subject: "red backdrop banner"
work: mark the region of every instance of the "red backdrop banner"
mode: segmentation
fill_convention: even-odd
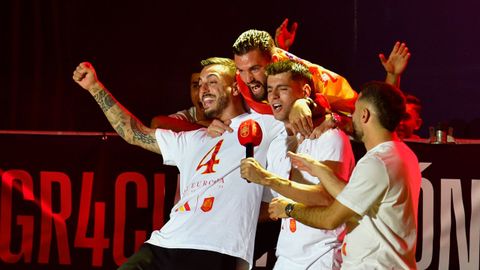
[[[127,144],[120,137],[111,135],[74,133],[69,135],[0,134],[0,197],[0,269],[114,269],[138,248],[154,229],[160,228],[166,220],[174,199],[178,172],[175,167],[164,166],[160,156]],[[478,159],[480,145],[433,145],[418,143],[408,143],[416,153],[421,164],[423,180],[419,207],[417,257],[418,269],[479,269],[480,247],[480,175]],[[353,144],[358,159],[365,151],[360,144]]]

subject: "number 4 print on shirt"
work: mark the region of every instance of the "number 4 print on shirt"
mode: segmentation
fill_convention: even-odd
[[[201,173],[203,174],[207,174],[216,172],[215,171],[213,166],[219,164],[220,160],[215,158],[217,155],[223,143],[223,139],[222,139],[213,147],[212,147],[202,159],[199,163],[196,169],[197,171],[203,167],[205,166],[206,168],[204,172]],[[209,156],[211,157],[208,161],[204,162]]]

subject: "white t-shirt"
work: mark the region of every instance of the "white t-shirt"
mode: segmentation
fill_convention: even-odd
[[[254,156],[264,167],[266,163],[267,150],[273,141],[282,139],[279,135],[284,129],[283,123],[276,121],[272,116],[253,113],[243,114],[234,118],[230,126],[235,131],[231,133],[226,132],[220,137],[214,138],[208,137],[205,128],[194,131],[176,133],[168,130],[156,129],[156,136],[165,164],[177,166],[180,172],[180,200],[173,208],[170,214],[170,220],[159,230],[154,231],[147,243],[167,248],[181,248],[207,250],[221,253],[244,259],[252,265],[255,234],[263,188],[262,186],[250,183],[241,178],[239,168],[241,159],[245,158],[245,147],[239,144],[237,133],[240,123],[248,119],[253,119],[258,122],[263,132],[263,137],[260,145],[254,148]]]
[[[421,176],[417,158],[413,152],[401,141],[389,141],[380,144],[371,149],[359,161],[353,172],[349,182],[336,199],[341,203],[358,214],[355,219],[347,224],[347,233],[342,247],[343,261],[342,269],[416,269],[415,253],[416,241],[416,222],[418,202],[421,180]]]
[[[274,270],[283,270],[328,269],[339,269],[341,262],[340,248],[344,234],[345,226],[343,225],[334,230],[323,230],[310,227],[299,222],[292,218],[282,219],[282,223],[276,251],[277,259]],[[304,140],[298,147],[295,152],[308,154],[316,160],[323,161],[327,160],[344,162],[339,174],[341,178],[348,180],[355,164],[355,160],[348,136],[342,131],[338,129],[330,129],[317,139],[312,140],[308,139]],[[301,173],[306,183],[314,185],[322,181],[302,171]],[[290,167],[290,162],[285,162],[281,165]]]

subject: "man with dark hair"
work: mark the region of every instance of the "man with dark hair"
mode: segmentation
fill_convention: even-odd
[[[270,63],[288,59],[303,63],[308,66],[313,75],[314,87],[314,91],[322,94],[326,97],[333,109],[348,112],[353,112],[354,102],[357,96],[355,92],[344,78],[320,66],[311,63],[275,46],[273,39],[267,32],[253,29],[246,31],[240,35],[232,46],[238,74],[241,79],[247,86],[255,101],[260,102],[266,99],[265,83],[266,85],[265,67]],[[242,94],[246,94],[245,89],[241,89]]]
[[[423,122],[421,116],[421,111],[422,107],[420,99],[410,94],[406,94],[406,113],[404,117],[400,122],[397,128],[396,132],[400,139],[418,139],[420,138],[415,132],[419,130]]]
[[[318,65],[311,63],[275,46],[275,44],[271,36],[265,31],[256,30],[252,29],[244,32],[239,36],[233,45],[234,60],[237,68],[237,80],[241,92],[250,107],[257,112],[262,113],[271,113],[271,109],[269,105],[265,103],[267,95],[266,90],[266,81],[265,68],[268,64],[283,60],[293,60],[305,64],[309,69],[312,74],[313,84],[313,92],[321,94],[321,101],[316,102],[315,114],[322,116],[327,111],[333,110],[333,111],[349,113],[353,112],[354,104],[357,94],[350,86],[346,79],[341,76]],[[306,136],[310,135],[313,127],[311,120],[312,115],[311,108],[315,107],[315,103],[310,99],[300,99],[295,103],[295,108],[291,116],[291,123],[295,130]],[[325,102],[324,96],[328,102]]]
[[[275,46],[273,39],[267,32],[253,29],[244,32],[238,37],[233,46],[234,58],[237,69],[237,81],[241,92],[250,108],[259,113],[272,113],[270,107],[266,102],[266,84],[265,67],[270,63],[289,59],[306,64],[313,76],[314,84],[312,90],[317,94],[315,99],[300,99],[296,101],[290,116],[290,122],[295,132],[301,133],[304,137],[317,138],[326,130],[332,127],[349,125],[349,118],[340,116],[344,114],[349,115],[353,110],[357,94],[351,87],[346,79],[339,75],[318,65],[311,63]],[[388,59],[382,54],[378,55],[387,73],[386,82],[395,85],[399,84],[401,74],[407,65],[410,54],[405,43],[396,42]],[[215,119],[209,129],[211,135],[220,134],[226,131],[231,131],[228,127],[228,123],[223,124]],[[312,115],[325,116],[325,123],[313,129]],[[296,30],[297,26],[292,27]]]
[[[404,116],[406,108],[405,103],[405,98],[402,92],[397,87],[390,87],[378,83],[372,82],[364,85],[361,90],[361,104],[370,104],[374,108],[373,112],[375,112],[380,125],[388,132],[394,132],[400,121]],[[361,128],[356,128],[357,123],[353,120],[354,130],[354,136],[357,140],[362,141],[363,136],[359,136],[356,132],[363,132]]]
[[[340,247],[342,242],[345,228],[344,223],[332,230],[319,230],[299,223],[293,218],[283,219],[276,249],[277,260],[274,269],[279,270],[328,269],[340,269],[341,261]],[[327,206],[333,202],[333,197],[322,187],[322,180],[291,168],[291,163],[280,154],[285,151],[280,149],[280,153],[269,151],[269,155],[276,154],[267,160],[277,172],[276,174],[266,170],[253,158],[243,159],[241,165],[241,173],[244,178],[270,188],[279,195],[309,205],[318,205]],[[290,135],[293,135],[291,130],[288,116],[295,101],[310,96],[311,90],[312,76],[307,67],[291,60],[286,60],[273,63],[266,67],[268,100],[275,118],[285,124]],[[316,160],[320,160],[325,163],[342,179],[348,179],[354,166],[354,157],[348,136],[339,129],[329,129],[317,139],[306,139],[298,144],[295,136],[289,136],[289,150],[299,153],[309,153]],[[314,122],[323,120],[314,118]],[[277,173],[283,171],[283,176]]]
[[[283,73],[288,73],[293,81],[299,82],[305,87],[309,86],[310,90],[310,94],[308,96],[312,97],[316,94],[311,90],[313,86],[313,77],[311,73],[306,66],[298,62],[290,60],[283,60],[278,62],[269,64],[266,68],[267,82],[267,98],[269,93],[268,88],[268,76],[272,76],[277,75]]]
[[[217,139],[207,136],[205,128],[193,131],[176,133],[170,130],[149,128],[145,126],[116,100],[97,78],[95,71],[90,63],[81,63],[74,72],[73,79],[94,97],[112,126],[123,139],[132,144],[162,155],[165,164],[177,166],[180,172],[180,201],[172,208],[169,221],[160,229],[153,232],[150,238],[142,246],[120,269],[169,269],[173,270],[208,269],[235,269],[240,266],[253,265],[253,253],[255,233],[263,192],[263,186],[249,184],[240,177],[239,162],[245,155],[245,148],[238,142],[237,133],[227,133]],[[283,142],[281,134],[284,130],[284,126],[271,116],[246,113],[242,98],[235,86],[235,67],[231,59],[219,58],[211,58],[201,62],[204,66],[200,75],[200,86],[199,95],[206,115],[223,121],[231,120],[233,129],[237,130],[241,122],[251,119],[256,120],[263,131],[262,141],[255,149],[255,156],[265,167],[268,147],[277,140]]]
[[[398,139],[394,131],[405,112],[405,99],[401,91],[393,86],[380,82],[371,82],[362,86],[353,116],[355,138],[362,141],[368,152],[359,160],[348,183],[339,191],[339,180],[332,170],[325,165],[306,156],[289,153],[292,162],[297,168],[321,179],[323,187],[336,199],[331,205],[324,207],[306,205],[279,198],[273,199],[269,206],[270,218],[284,218],[291,217],[309,226],[325,229],[333,229],[343,223],[347,223],[347,232],[342,247],[343,264],[341,269],[416,269],[415,251],[417,235],[416,230],[418,202],[421,182],[421,178],[418,161],[415,155],[403,142]]]

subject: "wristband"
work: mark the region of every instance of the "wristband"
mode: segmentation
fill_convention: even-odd
[[[294,209],[295,203],[290,203],[288,204],[287,204],[285,208],[285,212],[288,217],[291,217],[291,214]]]

